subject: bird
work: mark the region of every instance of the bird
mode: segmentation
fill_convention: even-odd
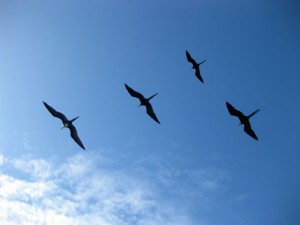
[[[155,121],[160,124],[160,122],[155,114],[151,104],[150,105],[150,100],[158,94],[158,93],[155,94],[148,98],[146,98],[141,94],[138,92],[134,90],[125,83],[124,84],[129,94],[133,97],[135,97],[139,99],[140,101],[140,105],[138,106],[144,106],[146,107],[146,111],[149,116]]]
[[[250,114],[251,115],[246,116],[241,112],[233,107],[229,102],[226,102],[226,105],[228,110],[230,114],[230,115],[238,117],[240,121],[240,124],[238,125],[244,125],[244,131],[250,136],[256,140],[258,140],[258,138],[253,130],[252,131],[251,125],[249,119],[253,116],[258,112],[261,111],[258,109],[256,110]]]
[[[85,148],[80,139],[77,133],[77,131],[74,125],[73,124],[74,121],[80,117],[78,116],[71,120],[68,120],[66,116],[62,113],[57,111],[45,102],[43,100],[43,103],[48,110],[52,115],[53,116],[58,118],[62,120],[63,125],[61,128],[61,129],[65,128],[69,128],[70,132],[70,134],[73,139],[81,148],[85,150]]]
[[[207,61],[205,60],[201,61],[203,62],[198,63],[191,57],[190,53],[186,50],[186,55],[188,62],[192,63],[193,66],[192,69],[195,69],[195,74],[198,79],[203,83],[204,83],[203,79],[200,73],[200,65],[205,62]]]

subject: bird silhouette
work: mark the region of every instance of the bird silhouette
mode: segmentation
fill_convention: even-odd
[[[198,63],[191,57],[190,53],[186,50],[186,55],[188,62],[192,63],[193,67],[191,68],[195,69],[195,74],[198,79],[203,83],[204,83],[203,79],[200,73],[200,65],[205,62],[207,61],[205,60],[201,61],[203,62]]]
[[[160,124],[160,123],[156,115],[155,114],[151,104],[150,105],[150,100],[158,94],[158,93],[155,94],[148,98],[145,98],[143,95],[129,87],[127,84],[124,84],[127,90],[132,97],[136,97],[137,98],[140,100],[140,105],[138,106],[144,106],[146,107],[146,111],[149,116],[158,123]]]
[[[258,139],[254,131],[252,130],[251,125],[249,119],[256,114],[259,110],[260,109],[258,109],[250,114],[251,115],[246,116],[241,112],[233,107],[230,103],[226,102],[226,105],[228,110],[230,114],[230,115],[238,117],[240,121],[240,124],[238,125],[244,125],[244,131],[250,136],[256,140],[258,140]]]
[[[71,120],[68,120],[66,116],[62,113],[57,111],[46,103],[46,102],[43,101],[43,103],[48,110],[52,115],[53,116],[58,118],[62,120],[63,125],[61,128],[61,129],[65,128],[69,128],[70,132],[70,134],[73,139],[81,148],[85,150],[85,148],[80,139],[77,133],[77,131],[75,127],[72,123],[78,118],[80,117],[78,116]]]

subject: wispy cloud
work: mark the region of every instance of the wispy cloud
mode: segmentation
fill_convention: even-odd
[[[4,164],[6,160],[6,158],[4,156],[0,154],[0,166]]]
[[[26,131],[24,132],[23,132],[22,136],[22,140],[23,146],[25,150],[32,151],[34,149],[33,145],[32,140],[35,140],[30,137],[37,134],[35,133],[37,132],[30,131],[32,132]]]
[[[50,163],[45,160],[41,159],[31,159],[27,157],[26,158],[20,159],[16,159],[11,161],[11,163],[15,169],[17,169],[23,172],[28,174],[32,178],[38,180],[44,180],[50,178],[52,170],[51,165]]]
[[[193,217],[189,213],[189,206],[185,204],[177,204],[187,198],[179,195],[180,192],[189,195],[196,195],[217,192],[222,188],[223,179],[227,175],[213,169],[197,171],[179,170],[166,166],[161,162],[154,160],[156,164],[152,174],[144,172],[146,168],[140,164],[132,167],[132,173],[126,169],[101,169],[101,158],[95,157],[91,154],[85,154],[78,154],[70,157],[60,164],[45,160],[26,156],[19,159],[6,159],[4,155],[0,155],[0,162],[2,166],[6,166],[24,175],[20,177],[8,172],[0,174],[0,224],[4,225],[17,224],[42,224],[86,225],[84,224],[115,225],[123,224],[134,225],[153,225],[162,224],[167,225],[204,224],[199,221],[195,222]],[[168,190],[179,198],[175,201],[163,194]]]

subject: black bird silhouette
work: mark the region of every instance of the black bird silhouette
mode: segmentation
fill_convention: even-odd
[[[135,97],[139,99],[140,101],[140,105],[138,106],[144,106],[146,107],[146,111],[149,116],[158,123],[160,124],[160,123],[154,112],[151,103],[150,105],[150,100],[158,94],[158,93],[155,94],[148,98],[146,98],[141,94],[138,92],[137,92],[131,88],[126,84],[124,84],[127,90],[132,97]]]
[[[85,150],[85,148],[80,139],[78,136],[77,131],[75,127],[72,123],[78,118],[80,117],[78,116],[71,120],[68,120],[66,116],[62,113],[57,111],[46,103],[46,102],[43,101],[43,103],[48,110],[52,115],[53,116],[58,118],[62,120],[63,125],[61,128],[61,129],[65,128],[69,128],[70,132],[70,134],[73,139],[81,148]]]
[[[203,79],[200,73],[200,65],[206,61],[206,60],[201,61],[203,62],[198,63],[193,59],[187,50],[186,51],[186,55],[188,62],[192,63],[193,67],[191,68],[195,69],[195,74],[198,79],[203,83],[204,83]]]
[[[228,110],[230,114],[230,115],[238,117],[240,121],[240,125],[244,124],[244,131],[250,136],[256,140],[258,140],[258,139],[254,131],[252,130],[251,125],[249,119],[259,111],[259,109],[258,109],[250,114],[251,115],[246,116],[241,112],[233,107],[230,103],[226,102],[226,105]]]

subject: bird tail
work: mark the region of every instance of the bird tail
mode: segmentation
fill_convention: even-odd
[[[148,102],[149,101],[159,93],[157,93],[148,98]]]
[[[79,118],[79,116],[76,117],[70,121],[71,123],[75,121],[75,120]]]
[[[200,65],[205,62],[207,61],[205,60],[204,60],[198,64]]]
[[[256,113],[260,111],[258,108],[257,110],[251,113],[248,117],[249,118],[250,118],[256,114]]]

